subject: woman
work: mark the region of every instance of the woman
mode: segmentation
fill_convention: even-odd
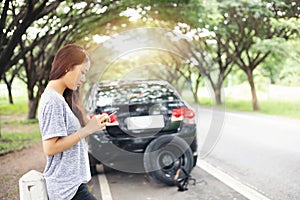
[[[87,52],[80,46],[73,44],[68,44],[60,49],[55,56],[49,78],[50,80],[40,100],[38,116],[43,144],[43,149],[47,157],[47,163],[44,172],[49,200],[92,199],[96,199],[92,194],[88,192],[86,184],[91,178],[87,152],[85,148],[84,138],[89,135],[99,130],[104,128],[108,119],[108,115],[96,115],[86,123],[85,116],[81,105],[80,105],[78,89],[85,80],[85,75],[90,67],[90,61]]]

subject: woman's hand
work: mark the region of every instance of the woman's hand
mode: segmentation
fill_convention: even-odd
[[[97,131],[104,129],[106,125],[109,121],[109,116],[106,114],[102,114],[100,115],[94,115],[89,121],[84,128],[81,129],[84,131],[79,131],[80,138],[83,138]]]

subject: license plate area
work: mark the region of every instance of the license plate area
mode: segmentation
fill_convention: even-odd
[[[164,128],[165,124],[164,123],[164,119],[163,115],[151,115],[147,116],[141,116],[131,117],[127,118],[127,126],[128,130],[132,130],[149,129],[153,129]]]

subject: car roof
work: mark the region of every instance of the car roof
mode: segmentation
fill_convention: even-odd
[[[153,84],[162,85],[166,85],[170,87],[170,83],[164,80],[158,79],[132,79],[130,80],[113,80],[115,81],[107,80],[101,81],[96,84],[101,87],[112,86],[132,85],[141,84],[147,84],[151,85]]]

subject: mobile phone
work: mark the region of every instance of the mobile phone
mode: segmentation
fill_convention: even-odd
[[[118,112],[116,110],[114,111],[108,115],[109,117]]]

